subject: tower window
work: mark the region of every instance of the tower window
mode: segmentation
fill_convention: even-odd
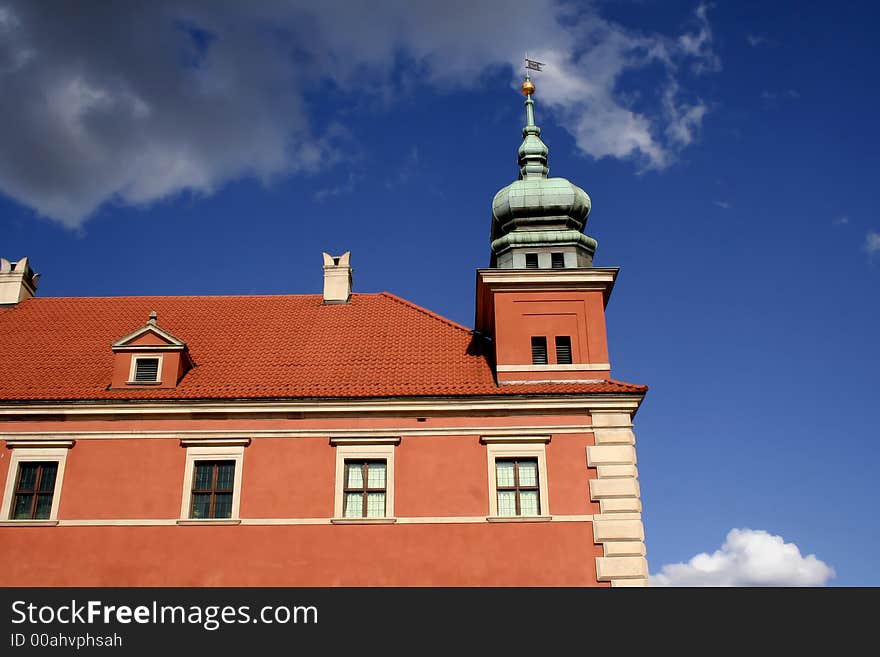
[[[556,360],[557,364],[572,364],[571,338],[568,336],[556,336],[555,340],[556,354]]]
[[[525,263],[526,269],[538,269],[538,253],[525,253]]]
[[[565,267],[564,260],[564,253],[551,253],[551,268],[556,269],[560,269]]]
[[[539,365],[544,365],[548,363],[547,354],[547,341],[545,336],[532,336],[531,339],[532,364]]]

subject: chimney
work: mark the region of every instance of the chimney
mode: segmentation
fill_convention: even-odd
[[[325,304],[348,304],[351,295],[352,281],[352,270],[349,264],[350,258],[350,250],[339,257],[332,257],[327,253],[323,253],[324,264],[323,269],[324,274],[323,283],[323,299]]]
[[[0,305],[14,305],[35,295],[39,274],[35,274],[28,264],[28,259],[25,257],[17,262],[12,262],[0,257]]]

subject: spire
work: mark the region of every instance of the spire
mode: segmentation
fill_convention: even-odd
[[[549,149],[540,138],[541,130],[534,122],[534,102],[532,96],[535,90],[535,86],[531,81],[527,72],[521,90],[526,97],[525,103],[526,113],[526,124],[523,130],[523,141],[518,152],[518,161],[520,168],[520,179],[547,178],[549,171],[547,160]]]
[[[523,140],[518,150],[519,179],[496,192],[492,205],[491,249],[490,266],[500,268],[558,268],[591,267],[597,241],[583,233],[591,207],[590,198],[584,190],[565,179],[548,177],[548,146],[540,139],[541,129],[535,124],[533,95],[536,87],[527,73],[520,89],[525,96],[526,121],[522,132]],[[539,70],[540,64],[527,59],[528,68]]]

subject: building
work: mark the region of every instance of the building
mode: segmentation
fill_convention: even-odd
[[[648,388],[611,379],[604,314],[618,270],[592,266],[597,242],[583,233],[591,206],[588,194],[565,179],[548,177],[548,150],[534,121],[532,82],[525,80],[526,124],[519,152],[520,178],[497,193],[493,202],[490,267],[476,271],[475,329],[462,326],[389,293],[353,294],[349,253],[337,258],[324,254],[324,294],[265,296],[48,298],[36,297],[37,277],[26,260],[1,262],[0,295],[0,483],[5,482],[0,509],[0,584],[8,586],[451,586],[645,586],[647,573],[632,420]]]

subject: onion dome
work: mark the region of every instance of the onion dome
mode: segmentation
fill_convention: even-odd
[[[527,75],[521,89],[525,96],[526,124],[523,130],[523,140],[518,150],[519,179],[498,191],[493,200],[491,241],[493,267],[508,268],[531,267],[533,262],[545,263],[548,268],[553,260],[567,267],[592,266],[592,258],[597,245],[595,240],[583,233],[591,207],[591,200],[586,192],[566,179],[548,177],[548,148],[541,138],[541,129],[535,124],[533,94],[536,88]],[[550,254],[564,254],[552,258]]]

